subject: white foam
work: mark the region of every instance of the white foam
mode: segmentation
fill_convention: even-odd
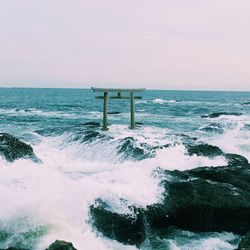
[[[155,100],[154,98],[153,103],[162,104],[170,103],[174,103],[177,101],[175,100],[166,100],[158,98],[156,99]]]
[[[1,198],[0,221],[5,223],[10,231],[19,232],[23,230],[30,230],[39,226],[44,226],[48,228],[48,232],[38,240],[35,250],[41,250],[57,239],[61,239],[72,242],[77,249],[136,249],[105,238],[93,230],[89,221],[89,207],[98,197],[107,200],[112,206],[113,210],[119,213],[127,213],[131,212],[120,202],[121,198],[126,200],[130,204],[141,207],[160,202],[163,190],[158,186],[161,180],[151,173],[158,167],[170,170],[176,169],[183,170],[204,166],[210,166],[214,167],[226,164],[225,158],[221,157],[210,159],[199,156],[188,156],[185,147],[181,144],[158,150],[154,158],[136,162],[130,161],[121,162],[116,150],[119,140],[128,137],[133,137],[139,143],[145,143],[154,146],[176,142],[176,136],[170,136],[169,130],[144,126],[143,128],[136,130],[130,130],[124,125],[111,125],[108,134],[115,139],[108,141],[98,140],[88,144],[77,141],[71,141],[71,134],[66,134],[56,137],[44,137],[37,135],[40,142],[33,146],[36,155],[43,160],[43,164],[36,164],[28,160],[19,160],[9,164],[0,158],[0,194]],[[22,221],[25,217],[29,222],[25,227],[16,221]],[[5,229],[1,222],[0,229]],[[0,243],[0,248],[5,246]]]
[[[250,131],[243,128],[246,124],[250,124],[250,116],[246,116],[242,117],[235,117],[234,123],[230,120],[223,123],[222,123],[225,130],[223,134],[219,135],[215,135],[212,137],[206,138],[202,138],[203,140],[208,142],[209,143],[217,146],[221,148],[224,152],[228,153],[232,153],[239,154],[245,157],[250,161]]]

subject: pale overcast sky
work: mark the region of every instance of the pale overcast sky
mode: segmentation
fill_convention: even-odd
[[[162,89],[183,89],[250,90],[250,0],[98,0],[0,0],[0,86],[64,87],[114,86],[121,87],[142,87]]]

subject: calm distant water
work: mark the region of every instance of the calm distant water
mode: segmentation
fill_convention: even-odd
[[[218,146],[225,152],[241,154],[250,160],[250,92],[171,91],[146,91],[142,93],[143,99],[136,101],[136,122],[142,123],[136,130],[129,130],[129,100],[109,100],[109,112],[120,112],[108,116],[109,132],[102,132],[99,127],[93,128],[101,134],[110,136],[109,140],[97,139],[86,140],[90,128],[86,128],[86,122],[102,122],[102,114],[103,102],[94,98],[95,94],[90,90],[80,89],[46,89],[0,88],[0,132],[6,132],[21,139],[32,146],[36,154],[44,163],[39,164],[26,160],[19,160],[10,164],[0,157],[0,232],[9,232],[10,238],[1,240],[0,234],[0,249],[10,245],[25,247],[36,250],[45,249],[50,243],[59,238],[73,242],[80,249],[137,249],[105,238],[96,233],[89,220],[89,206],[99,197],[111,200],[123,198],[138,206],[144,206],[158,202],[162,194],[158,185],[160,181],[150,173],[156,168],[185,170],[208,165],[219,166],[223,164],[223,159],[208,159],[204,157],[197,158],[186,155],[182,142],[187,142],[189,137],[195,137],[199,141]],[[238,236],[231,233],[217,233],[201,234],[190,232],[178,231],[172,240],[166,239],[164,247],[171,249],[206,249],[234,249]],[[158,151],[154,158],[137,161],[130,157],[122,158],[117,149],[122,138],[133,137],[138,144],[145,143],[155,146],[173,142],[173,147]],[[217,117],[201,117],[218,112],[224,113]],[[143,245],[141,249],[150,249]]]

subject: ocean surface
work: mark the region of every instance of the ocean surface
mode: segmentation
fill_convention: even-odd
[[[185,145],[190,139],[195,137],[197,141],[217,146],[226,153],[233,153],[246,157],[250,162],[250,92],[171,91],[157,91],[149,90],[142,93],[143,100],[136,100],[136,121],[138,125],[134,131],[129,129],[129,100],[109,100],[109,131],[103,132],[98,124],[102,122],[102,100],[94,99],[95,95],[91,90],[79,89],[46,89],[0,88],[0,132],[9,134],[32,146],[34,152],[41,162],[34,162],[28,159],[19,159],[10,163],[0,155],[0,250],[12,246],[38,250],[42,250],[57,239],[69,241],[79,250],[88,249],[162,249],[225,250],[234,249],[239,242],[240,236],[231,232],[195,232],[173,229],[171,233],[161,233],[161,237],[152,235],[139,246],[126,245],[105,236],[94,227],[89,211],[90,207],[99,198],[107,200],[115,207],[118,200],[123,199],[137,207],[144,207],[161,202],[163,191],[160,185],[161,177],[151,173],[157,168],[168,170],[187,170],[205,166],[215,167],[225,165],[225,159],[221,157],[208,158],[204,156],[188,155]],[[157,148],[153,155],[146,157],[139,151],[134,152],[128,147],[122,147],[124,140],[131,140],[136,147],[145,151],[149,148]],[[118,213],[126,213],[127,204],[120,205]],[[156,147],[168,143],[169,147]],[[215,113],[215,117],[207,115]]]

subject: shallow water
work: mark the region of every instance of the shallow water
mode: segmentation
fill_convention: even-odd
[[[160,202],[162,198],[163,191],[159,184],[162,177],[151,174],[158,167],[170,170],[185,170],[205,166],[215,167],[225,165],[226,161],[223,157],[208,158],[203,156],[188,156],[185,144],[195,141],[216,145],[226,153],[240,154],[250,160],[250,107],[247,103],[250,99],[250,92],[209,92],[187,91],[146,91],[143,95],[143,100],[136,101],[136,121],[143,123],[134,130],[128,130],[129,114],[129,102],[125,100],[110,100],[109,111],[122,113],[109,115],[110,131],[102,132],[99,127],[84,125],[89,122],[102,122],[102,101],[94,99],[94,94],[89,90],[69,89],[0,89],[0,118],[1,132],[6,132],[32,145],[36,155],[43,161],[40,165],[24,158],[11,163],[0,157],[0,247],[17,246],[37,250],[44,249],[56,239],[71,241],[77,249],[136,249],[136,247],[122,244],[104,237],[93,228],[88,209],[98,197],[109,201],[115,211],[128,214],[127,206],[117,202],[121,199],[127,200],[130,204],[141,207]],[[147,240],[138,248],[145,249],[234,249],[239,241],[239,236],[228,232],[195,233],[174,229],[161,232],[157,235],[148,233]],[[217,112],[226,113],[216,118],[201,118],[201,116],[211,114]],[[125,143],[129,140],[138,150],[134,152]],[[241,115],[232,115],[228,113],[236,113]],[[171,145],[167,147],[158,147],[163,145]],[[93,131],[97,132],[94,136]]]

